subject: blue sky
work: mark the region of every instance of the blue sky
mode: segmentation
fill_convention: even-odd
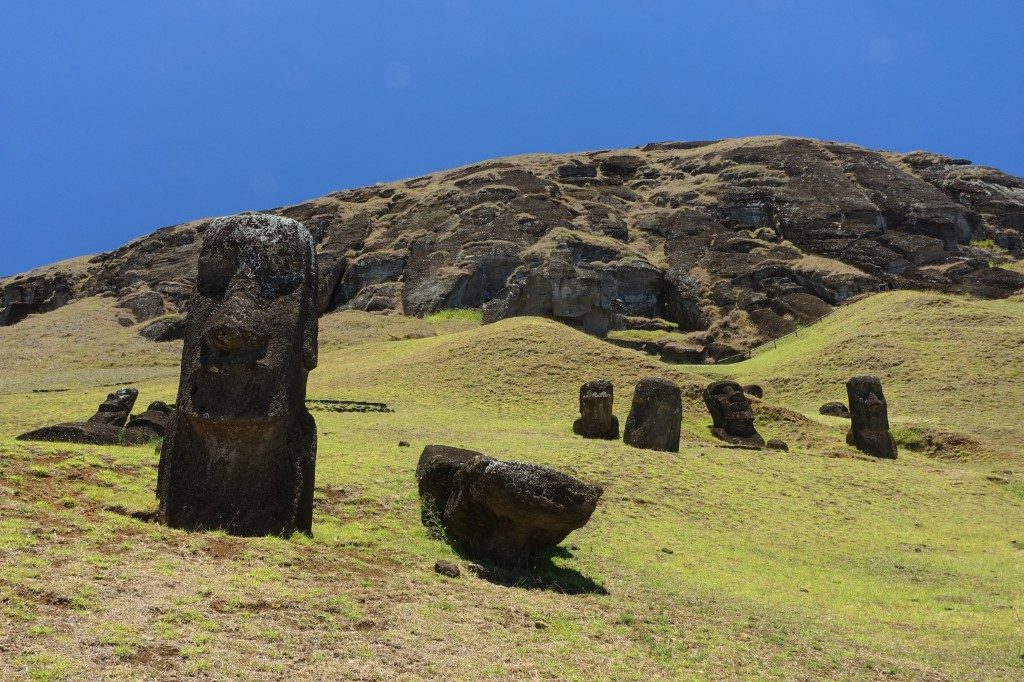
[[[733,0],[679,1],[352,2],[197,0],[63,2],[3,0],[0,14],[0,274],[10,274],[66,257],[108,250],[158,227],[199,217],[294,203],[332,190],[409,177],[500,155],[625,147],[657,140],[698,139],[777,133],[843,140],[877,148],[934,150],[1024,175],[1024,39],[1024,2],[1006,1]]]

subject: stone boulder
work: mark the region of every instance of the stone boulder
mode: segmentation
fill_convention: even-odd
[[[166,342],[183,339],[184,337],[186,322],[185,318],[180,316],[174,316],[172,317],[167,317],[152,321],[140,330],[139,333],[143,337],[155,342]]]
[[[457,549],[478,560],[514,567],[524,567],[532,563],[539,552],[553,548],[573,530],[580,528],[588,522],[603,491],[600,486],[586,484],[573,477],[546,466],[516,462],[503,462],[479,453],[441,446],[427,446],[416,470],[424,506],[440,513],[424,511],[424,519],[436,519],[443,528],[448,539]]]
[[[753,384],[748,385],[744,385],[742,388],[743,392],[748,395],[756,397],[760,399],[763,398],[763,388],[759,385]]]
[[[830,402],[822,405],[819,409],[819,414],[830,416],[849,419],[850,417],[850,412],[846,405],[840,402]]]
[[[847,443],[870,455],[881,458],[897,458],[897,447],[889,428],[886,401],[879,378],[870,376],[852,377],[847,383],[847,387],[851,425],[846,437]]]
[[[573,430],[575,434],[590,438],[597,438],[613,440],[619,438],[619,426],[617,418],[613,413],[613,386],[611,381],[605,380],[595,380],[583,384],[580,389],[579,402],[580,417],[573,422]]]
[[[766,443],[754,427],[754,414],[749,399],[740,385],[732,380],[721,380],[712,383],[704,390],[703,399],[713,419],[711,431],[716,438],[735,444],[762,446]]]
[[[150,440],[164,437],[168,422],[173,412],[173,408],[160,401],[154,401],[148,406],[146,411],[131,418],[127,423],[125,429],[131,431],[144,431],[148,432]]]
[[[162,316],[166,312],[164,300],[160,293],[148,289],[128,294],[117,303],[117,307],[128,310],[138,323]]]
[[[682,412],[681,389],[674,383],[663,378],[651,377],[642,379],[636,386],[630,410],[624,430],[624,442],[632,447],[673,452],[678,452],[681,427]]]
[[[129,430],[112,424],[89,422],[68,422],[44,427],[19,435],[16,440],[105,445],[121,445],[128,446],[144,444],[152,439],[148,434],[140,430]]]

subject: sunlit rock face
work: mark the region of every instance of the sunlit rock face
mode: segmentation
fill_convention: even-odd
[[[168,427],[161,455],[157,494],[160,500],[159,519],[171,526],[192,529],[217,528],[238,535],[288,534],[311,529],[316,437],[314,420],[304,405],[308,372],[317,365],[317,287],[313,238],[303,225],[291,219],[261,214],[242,214],[215,220],[206,232],[199,257],[195,292],[189,301],[176,414]]]

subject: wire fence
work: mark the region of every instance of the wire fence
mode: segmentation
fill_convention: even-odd
[[[742,361],[751,358],[758,353],[769,348],[777,348],[778,341],[782,341],[790,337],[798,337],[801,330],[799,327],[795,331],[767,342],[743,352],[714,361],[714,364],[729,364]],[[806,334],[807,328],[814,325],[835,313],[844,306],[872,295],[872,293],[866,293],[851,297],[839,306],[832,309],[805,325],[804,328]]]

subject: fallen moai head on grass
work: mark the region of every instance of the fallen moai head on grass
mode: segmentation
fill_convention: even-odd
[[[84,422],[66,422],[39,428],[17,436],[17,440],[105,445],[123,445],[128,446],[144,444],[161,436],[148,428],[136,428],[130,424],[125,426],[138,395],[137,388],[122,388],[109,394],[104,402],[100,404],[96,413]]]
[[[259,214],[242,214],[214,220],[206,232],[199,256],[196,288],[189,302],[176,413],[167,428],[158,474],[159,520],[171,526],[189,529],[221,529],[236,535],[283,534],[311,530],[316,444],[315,422],[304,404],[308,372],[317,365],[316,275],[313,238],[303,225],[288,218]]]
[[[532,562],[538,552],[555,547],[572,531],[586,525],[603,491],[600,486],[586,484],[571,476],[546,466],[516,462],[499,461],[478,452],[440,445],[428,445],[421,454],[416,473],[422,505],[424,523],[442,531],[452,545],[472,558],[507,566],[524,566]]]

